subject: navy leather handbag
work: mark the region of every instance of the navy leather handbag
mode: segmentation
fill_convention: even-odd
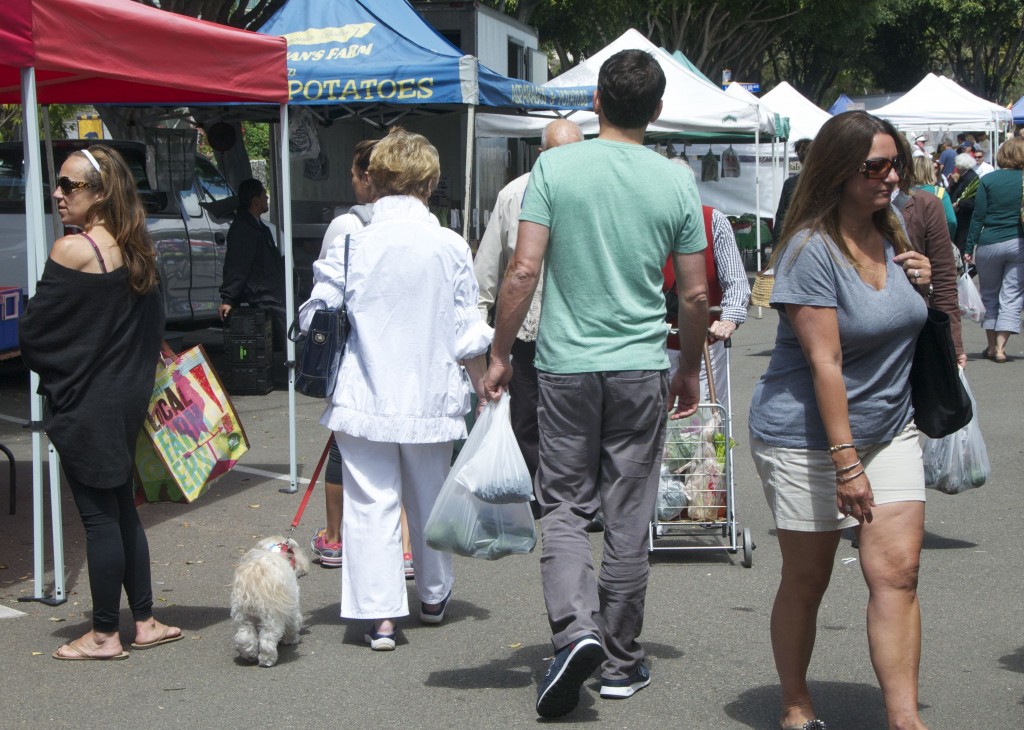
[[[298,344],[299,353],[295,379],[295,390],[305,395],[317,398],[327,398],[333,394],[337,380],[350,329],[350,324],[343,296],[342,304],[336,308],[328,308],[323,300],[315,300],[321,304],[314,312],[307,334],[303,335],[298,331],[298,321],[293,322],[288,337]],[[349,236],[345,238],[345,277],[347,282]]]

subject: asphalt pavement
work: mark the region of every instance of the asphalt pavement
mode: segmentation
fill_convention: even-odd
[[[15,423],[0,418],[0,439],[17,457],[18,514],[7,515],[6,474],[0,482],[0,728],[321,728],[515,728],[536,726],[535,691],[552,652],[539,579],[539,551],[490,563],[457,557],[454,596],[441,626],[424,626],[412,617],[401,621],[397,651],[374,653],[361,641],[366,624],[339,619],[339,571],[316,568],[300,582],[307,625],[300,646],[283,648],[278,666],[263,669],[235,659],[228,607],[229,584],[238,558],[261,537],[286,532],[303,494],[281,494],[284,482],[267,475],[287,472],[286,391],[234,399],[253,447],[239,465],[192,505],[152,504],[140,508],[151,545],[157,617],[185,629],[186,640],[141,652],[122,662],[55,662],[50,652],[88,629],[90,604],[81,524],[67,490],[62,499],[68,602],[55,607],[17,599],[33,595],[31,447],[27,434]],[[600,700],[596,678],[586,683],[578,709],[561,721],[615,728],[777,728],[779,692],[767,627],[781,562],[771,520],[748,453],[745,404],[771,353],[777,316],[751,309],[751,319],[736,332],[732,358],[737,522],[751,529],[756,545],[752,569],[741,567],[742,555],[722,550],[654,553],[642,640],[650,656],[653,684],[628,700]],[[964,324],[971,361],[966,371],[975,394],[992,465],[991,480],[981,488],[955,497],[930,491],[920,585],[923,620],[921,714],[931,729],[1024,728],[1024,584],[1021,566],[1024,379],[1024,337],[1011,339],[1007,365],[979,359],[985,338],[978,325]],[[817,649],[809,673],[818,712],[832,730],[886,727],[882,699],[869,661],[865,630],[866,593],[856,550],[844,539],[820,614]],[[298,395],[300,472],[308,478],[325,441],[318,403]],[[28,417],[27,374],[6,363],[0,373],[0,414],[17,419]],[[304,546],[323,521],[323,490],[318,486],[296,534]],[[217,331],[191,333],[186,340],[204,339],[216,358]],[[682,544],[723,545],[718,533],[683,540]],[[123,642],[130,642],[131,614],[122,609]],[[600,555],[601,535],[593,535],[595,557]]]

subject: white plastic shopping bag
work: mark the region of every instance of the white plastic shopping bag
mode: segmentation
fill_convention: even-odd
[[[958,291],[959,308],[962,315],[975,322],[981,323],[985,316],[986,310],[977,287],[967,272],[959,276],[957,285]]]
[[[507,393],[499,402],[489,404],[475,424],[446,479],[425,526],[425,535],[428,545],[434,549],[474,558],[493,560],[512,554],[527,554],[536,546],[536,532],[531,508],[527,501],[497,503],[484,501],[466,486],[467,477],[462,477],[462,472],[481,451],[489,437],[490,427],[502,402],[507,409]]]
[[[923,452],[926,486],[951,495],[982,486],[987,480],[991,469],[986,447],[981,433],[977,404],[969,387],[962,368],[960,376],[970,397],[974,416],[968,425],[953,434],[940,439],[925,438]]]
[[[533,497],[532,480],[511,426],[510,413],[510,396],[506,391],[497,402],[488,403],[473,428],[474,434],[481,432],[481,439],[476,449],[455,476],[457,482],[484,502],[498,504],[530,501]]]

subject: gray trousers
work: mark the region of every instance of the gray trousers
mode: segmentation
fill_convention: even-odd
[[[588,633],[600,636],[608,657],[601,676],[609,680],[629,677],[645,654],[636,639],[641,633],[649,568],[647,542],[656,499],[665,429],[668,371],[626,371],[571,374],[538,373],[539,464],[535,489],[541,509],[542,547],[541,568],[544,596],[556,651]],[[585,528],[600,507],[603,511],[605,524],[603,556],[599,576],[595,577],[590,540]]]
[[[986,310],[982,325],[984,329],[1019,334],[1021,326],[1021,313],[1024,302],[1024,239],[1014,238],[999,243],[977,246],[975,250],[975,264],[979,275],[981,297]]]

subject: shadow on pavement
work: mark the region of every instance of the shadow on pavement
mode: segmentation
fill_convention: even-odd
[[[977,547],[978,543],[966,541],[960,539],[944,537],[928,531],[925,531],[924,537],[921,549],[930,550],[965,549]]]
[[[829,730],[854,730],[862,728],[882,728],[888,725],[880,689],[874,685],[844,682],[812,682],[808,685],[819,717],[827,723]],[[777,730],[781,691],[779,685],[765,685],[747,690],[722,708],[729,717],[749,727],[759,730]]]
[[[999,658],[999,661],[1003,668],[1014,672],[1024,673],[1024,645],[1012,653]]]

